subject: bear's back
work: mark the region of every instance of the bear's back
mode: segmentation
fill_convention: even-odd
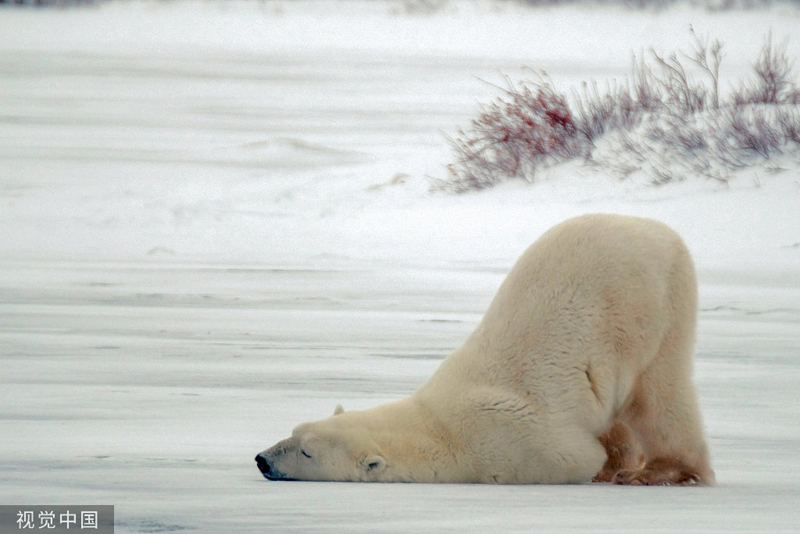
[[[532,395],[555,406],[575,405],[573,383],[585,382],[585,372],[591,368],[602,387],[603,412],[609,415],[623,399],[637,374],[649,364],[671,323],[677,320],[686,321],[685,329],[694,329],[696,298],[696,283],[689,253],[679,236],[667,226],[654,220],[615,215],[593,214],[570,219],[547,231],[523,253],[502,284],[480,323],[464,344],[445,361],[424,390],[468,391],[472,388],[504,389],[528,397]]]
[[[655,220],[617,215],[591,214],[570,219],[550,229],[528,248],[516,263],[499,289],[484,317],[485,322],[495,322],[496,331],[521,331],[531,327],[552,327],[556,321],[574,322],[582,316],[607,309],[643,301],[651,306],[664,303],[674,284],[695,285],[694,270],[689,253],[680,237],[670,228]]]

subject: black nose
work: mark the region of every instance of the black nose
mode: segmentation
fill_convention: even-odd
[[[255,458],[255,460],[259,469],[264,475],[268,475],[271,471],[271,467],[264,457],[259,454]]]

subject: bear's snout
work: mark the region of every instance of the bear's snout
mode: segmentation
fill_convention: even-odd
[[[260,454],[255,457],[255,459],[257,466],[261,472],[265,477],[270,478],[270,474],[272,469],[269,463],[266,458]]]
[[[277,480],[292,480],[294,479],[286,475],[287,474],[276,468],[276,458],[267,451],[264,451],[256,456],[255,459],[257,466],[264,477],[270,480],[276,481]]]

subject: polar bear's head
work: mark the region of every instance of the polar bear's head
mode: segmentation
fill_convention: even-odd
[[[345,414],[341,406],[337,406],[333,417],[320,421],[302,424],[295,428],[291,437],[280,442],[260,453],[255,458],[258,468],[267,479],[274,480],[355,481],[379,481],[386,468],[387,464],[356,412]]]

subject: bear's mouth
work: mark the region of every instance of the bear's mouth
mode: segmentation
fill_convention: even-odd
[[[298,479],[291,478],[286,476],[281,473],[277,473],[273,471],[269,473],[262,473],[265,478],[271,481],[295,481]]]

